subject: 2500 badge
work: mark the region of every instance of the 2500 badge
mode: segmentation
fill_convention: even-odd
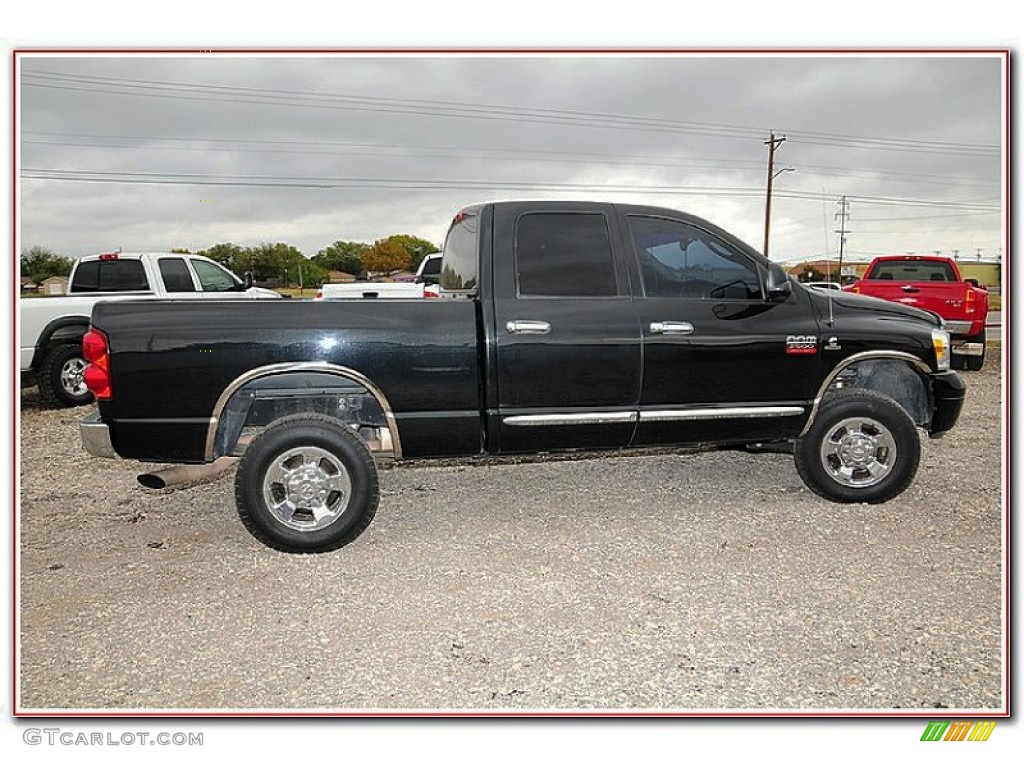
[[[817,336],[813,335],[790,335],[786,337],[786,353],[791,355],[804,354],[815,354],[817,350]]]

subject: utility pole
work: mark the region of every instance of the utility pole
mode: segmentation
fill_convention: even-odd
[[[791,168],[785,168],[776,172],[774,169],[774,155],[777,148],[787,140],[785,136],[776,137],[774,131],[771,131],[769,140],[765,142],[769,149],[768,159],[767,180],[766,205],[765,214],[765,228],[763,254],[767,260],[769,253],[769,235],[770,225],[773,181],[776,176],[785,171],[795,170]]]
[[[844,248],[846,241],[846,236],[850,233],[846,226],[846,220],[850,217],[849,208],[850,204],[844,194],[838,203],[839,211],[835,214],[835,218],[840,220],[840,228],[834,231],[840,235],[839,254],[839,279],[837,282],[842,282],[842,269],[844,253]]]
[[[953,259],[954,261],[958,261],[959,257],[959,249],[953,249],[952,253],[953,255]]]

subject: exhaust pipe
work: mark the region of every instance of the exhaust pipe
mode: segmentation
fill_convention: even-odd
[[[207,482],[231,469],[238,461],[240,457],[228,456],[222,456],[210,464],[173,466],[156,472],[141,474],[137,476],[137,481],[146,488],[158,490],[180,485]]]

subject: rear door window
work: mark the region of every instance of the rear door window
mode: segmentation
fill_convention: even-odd
[[[518,292],[520,296],[555,297],[592,297],[615,296],[618,292],[608,225],[604,215],[597,213],[525,213],[516,221],[515,258]]]
[[[167,293],[195,292],[195,286],[190,272],[183,258],[161,258],[158,262],[161,275]]]

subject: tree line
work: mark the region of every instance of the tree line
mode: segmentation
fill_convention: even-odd
[[[196,252],[223,265],[239,276],[251,271],[256,282],[278,282],[285,285],[295,284],[307,287],[327,282],[331,271],[342,272],[357,276],[368,274],[386,275],[405,270],[414,271],[428,254],[439,252],[440,248],[426,240],[412,235],[398,234],[369,243],[339,240],[308,258],[294,246],[284,243],[267,243],[245,247],[230,243],[219,243]],[[34,246],[21,252],[21,274],[38,284],[50,276],[70,275],[74,260],[39,246]],[[190,253],[187,248],[172,249],[177,253]]]

